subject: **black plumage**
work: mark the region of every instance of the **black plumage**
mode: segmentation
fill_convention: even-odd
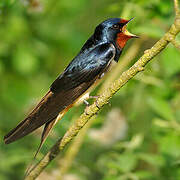
[[[96,27],[94,34],[90,37],[81,49],[77,56],[74,58],[64,71],[52,84],[48,92],[42,99],[39,103],[27,117],[15,128],[7,134],[4,138],[5,143],[7,144],[19,139],[33,131],[46,123],[41,141],[41,145],[43,143],[49,132],[55,123],[55,118],[58,116],[59,112],[62,112],[72,106],[73,103],[81,96],[93,85],[95,81],[101,77],[102,73],[107,70],[110,65],[112,60],[118,61],[123,48],[117,45],[117,41],[116,41],[118,33],[123,33],[122,30],[123,27],[128,21],[118,18],[113,18],[105,21]],[[114,26],[118,24],[118,28]]]

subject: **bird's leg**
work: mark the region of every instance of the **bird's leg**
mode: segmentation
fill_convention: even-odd
[[[100,109],[100,107],[97,101],[99,97],[99,95],[95,96],[89,96],[89,98],[97,99],[95,101],[95,103],[97,108]]]
[[[90,104],[89,103],[87,100],[83,100],[83,102],[86,106],[85,110],[84,111],[86,115],[89,115],[87,111],[88,111],[88,108]]]
[[[95,102],[97,108],[100,109],[99,105],[97,101],[97,99],[100,97],[98,96],[89,96],[88,100],[89,99],[91,98],[96,99]],[[86,115],[88,115],[87,110],[89,109],[87,109],[90,105],[88,101],[85,99],[83,101],[86,106],[85,111]]]
[[[85,99],[84,98],[83,102],[86,106],[85,110],[85,114],[88,115],[90,114],[87,113],[88,109],[89,105],[90,106],[89,102]]]
[[[89,106],[90,105],[88,101],[85,99],[84,98],[83,103],[87,106]]]

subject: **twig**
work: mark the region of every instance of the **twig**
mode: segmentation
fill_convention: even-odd
[[[178,16],[179,12],[179,5],[178,0],[174,0],[174,7],[176,16]]]
[[[35,179],[52,160],[56,157],[73,138],[77,135],[80,130],[89,120],[91,118],[96,115],[105,104],[107,104],[114,94],[131,79],[139,72],[143,71],[146,64],[151,60],[157,55],[167,46],[171,39],[175,39],[175,37],[180,31],[180,16],[177,12],[175,21],[172,25],[167,33],[150,49],[145,51],[144,55],[130,68],[121,75],[120,78],[115,81],[111,84],[97,100],[98,106],[98,108],[95,102],[87,109],[86,113],[83,113],[69,129],[65,134],[63,138],[58,140],[56,143],[44,157],[34,168],[32,172],[24,179],[28,180],[31,180]],[[175,0],[176,5],[177,1]]]
[[[176,18],[175,19],[175,23],[177,20],[177,24],[179,24],[180,18],[180,13],[178,0],[174,0],[174,7]],[[171,43],[179,50],[180,50],[180,43],[175,40],[175,37],[174,37],[170,39]]]
[[[71,165],[74,159],[80,148],[86,134],[89,128],[92,124],[94,122],[94,118],[91,118],[78,134],[75,138],[74,140],[68,148],[63,158],[63,159],[60,160],[60,175],[58,176],[58,180],[64,179],[63,178],[63,177],[66,173]]]
[[[180,49],[180,43],[178,42],[174,39],[172,39],[171,42],[179,51]]]

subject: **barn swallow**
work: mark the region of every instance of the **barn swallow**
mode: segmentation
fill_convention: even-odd
[[[137,36],[128,32],[126,28],[127,23],[133,19],[127,20],[120,18],[112,18],[104,21],[96,27],[93,34],[86,42],[83,46],[80,51],[77,55],[70,63],[64,71],[57,78],[50,87],[50,89],[28,116],[6,135],[4,138],[5,145],[11,143],[27,135],[38,128],[44,125],[44,129],[42,134],[40,147],[44,142],[53,126],[56,124],[56,119],[59,114],[59,119],[82,97],[92,86],[108,69],[113,61],[118,62],[120,56],[122,52],[124,47],[129,39],[133,38],[137,38]]]

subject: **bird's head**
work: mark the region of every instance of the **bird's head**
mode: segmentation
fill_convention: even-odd
[[[94,35],[97,40],[103,40],[115,43],[115,44],[118,48],[123,49],[123,48],[128,40],[132,38],[137,38],[139,37],[127,31],[126,27],[127,25],[133,18],[129,20],[127,20],[120,18],[112,18],[104,21],[96,27]]]

